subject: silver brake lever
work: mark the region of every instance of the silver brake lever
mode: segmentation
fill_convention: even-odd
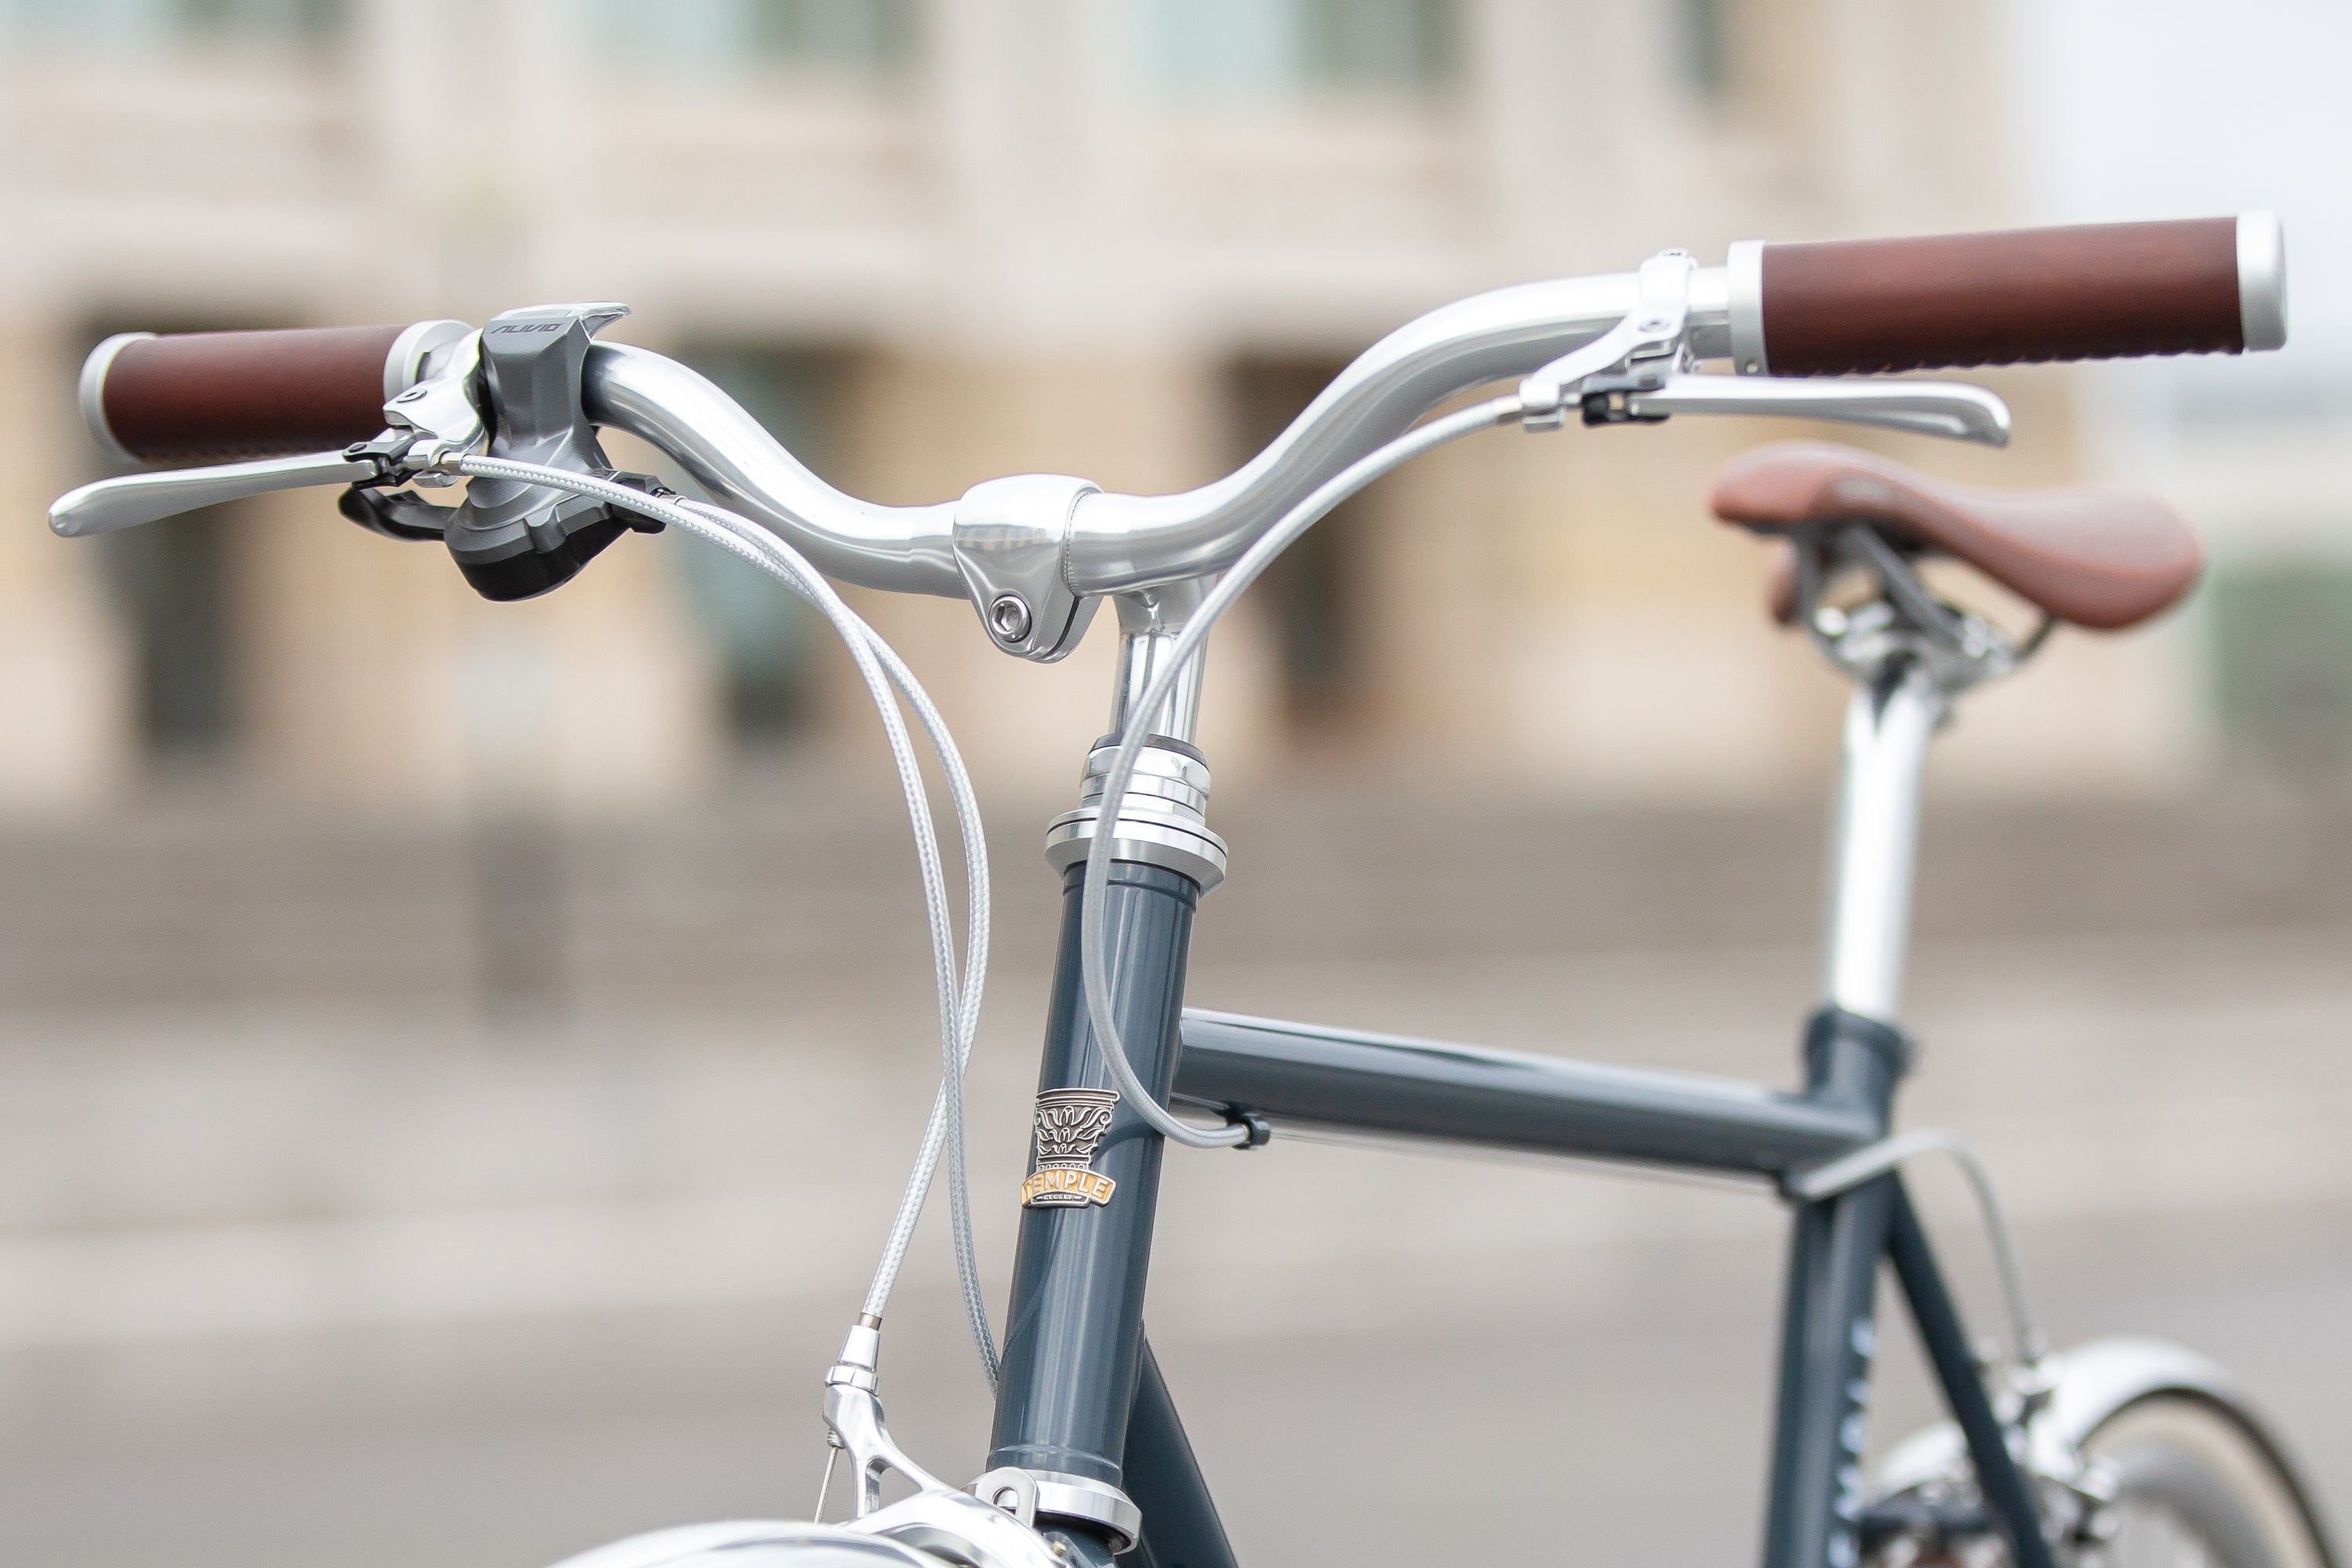
[[[1645,260],[1639,270],[1635,309],[1600,337],[1538,368],[1522,380],[1518,388],[1523,426],[1531,431],[1560,428],[1569,406],[1596,382],[1605,381],[1613,385],[1651,387],[1662,384],[1677,367],[1685,351],[1689,280],[1696,265],[1688,252],[1677,249],[1662,252]]]
[[[60,537],[85,537],[142,525],[187,510],[289,489],[401,477],[426,485],[450,485],[457,477],[425,471],[437,458],[478,449],[486,440],[486,425],[469,390],[479,363],[480,332],[477,330],[446,345],[435,359],[435,373],[394,396],[384,406],[387,429],[362,459],[338,451],[126,476],[83,485],[62,497],[49,508],[50,528]]]
[[[286,458],[120,477],[84,485],[61,497],[49,510],[50,527],[57,535],[72,538],[101,534],[148,523],[194,509],[280,490],[378,478],[381,469],[375,462],[348,458],[341,450]]]
[[[1655,389],[1626,392],[1623,411],[1632,419],[1657,418],[1677,414],[1765,415],[1806,417],[2006,446],[2011,428],[2010,410],[1998,395],[1969,384],[1937,382],[1872,383],[1759,376],[1675,374]]]

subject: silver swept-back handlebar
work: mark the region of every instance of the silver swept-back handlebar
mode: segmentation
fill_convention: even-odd
[[[1072,589],[1083,594],[1113,593],[1213,574],[1229,565],[1278,518],[1323,482],[1401,434],[1439,404],[1474,386],[1521,377],[1601,337],[1634,309],[1637,275],[1625,273],[1502,288],[1439,308],[1392,331],[1359,356],[1258,456],[1227,478],[1180,494],[1152,497],[1102,493],[1082,499],[1071,522],[1067,572]],[[1701,268],[1691,275],[1690,342],[1697,358],[1723,357],[1730,353],[1724,269]]]
[[[1274,442],[1238,471],[1205,486],[1169,496],[1136,496],[1085,489],[1068,519],[1060,567],[1068,589],[1082,596],[1123,592],[1208,575],[1225,568],[1289,507],[1348,465],[1403,432],[1432,408],[1469,387],[1524,375],[1602,335],[1635,304],[1636,274],[1620,274],[1507,287],[1438,308],[1389,334],[1351,363]],[[958,503],[889,508],[852,498],[816,477],[719,388],[687,367],[644,349],[599,342],[588,352],[582,402],[593,421],[641,437],[674,458],[703,487],[778,532],[829,576],[871,588],[961,597],[971,592],[954,549]],[[1724,269],[1697,268],[1691,277],[1690,345],[1700,358],[1730,353]]]
[[[955,502],[898,508],[865,501],[836,489],[816,476],[723,390],[684,364],[643,348],[598,342],[590,348],[583,373],[582,405],[593,423],[638,436],[676,460],[709,493],[782,536],[829,578],[880,590],[961,596],[967,591],[952,548]]]
[[[1508,286],[1443,306],[1391,332],[1353,361],[1267,447],[1225,479],[1171,496],[1121,495],[1070,476],[1024,475],[983,481],[953,501],[900,508],[860,500],[823,481],[721,389],[688,367],[647,350],[592,340],[626,308],[609,304],[536,307],[503,314],[386,386],[385,429],[377,440],[299,460],[298,477],[280,460],[104,479],[65,496],[50,510],[53,529],[68,536],[137,525],[192,506],[299,483],[353,480],[344,511],[397,537],[444,536],[476,585],[495,598],[546,591],[584,560],[560,518],[528,486],[457,512],[387,496],[386,486],[449,484],[458,458],[479,452],[595,468],[593,426],[631,432],[667,455],[713,496],[776,534],[831,579],[885,591],[969,598],[999,649],[1045,661],[1071,651],[1099,599],[1216,577],[1309,495],[1403,435],[1438,405],[1470,388],[1517,378],[1523,424],[1555,429],[1573,408],[1589,424],[1655,421],[1680,413],[1791,414],[2001,444],[2009,413],[1994,395],[1962,384],[1780,378],[1762,363],[1759,268],[1702,268],[1678,249],[1649,258],[1639,271]],[[508,559],[527,544],[553,563],[517,573]],[[1697,362],[1738,356],[1738,374],[1694,374]],[[523,368],[536,355],[553,356],[548,374]]]

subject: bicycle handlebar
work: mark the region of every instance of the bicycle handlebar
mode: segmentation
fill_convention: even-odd
[[[2254,213],[2241,217],[1875,241],[1736,247],[1728,268],[1694,269],[1689,281],[1689,345],[1696,358],[1733,358],[1739,370],[1815,375],[1895,368],[2274,348],[2284,341],[2284,258],[2276,219]],[[1070,519],[1062,570],[1069,589],[1082,595],[1117,593],[1214,573],[1235,560],[1265,525],[1335,473],[1402,433],[1433,407],[1470,387],[1523,375],[1600,337],[1634,308],[1638,279],[1630,272],[1505,288],[1442,307],[1390,333],[1352,363],[1265,448],[1238,471],[1193,490],[1155,497],[1094,491],[1080,495]],[[710,383],[646,351],[600,343],[590,351],[583,396],[591,417],[641,436],[682,462],[699,482],[782,532],[831,576],[868,586],[961,597],[968,590],[952,549],[953,503],[917,508],[876,507],[825,486]]]
[[[582,373],[582,407],[593,423],[636,435],[677,460],[708,492],[782,535],[831,579],[873,588],[957,597],[966,593],[952,545],[954,502],[901,508],[868,502],[835,489],[807,468],[761,425],[716,384],[682,363],[640,347],[597,342],[589,347]]]
[[[1740,370],[1790,375],[1825,375],[2051,361],[2276,349],[2285,341],[2284,247],[2276,217],[2258,212],[2228,218],[2073,226],[1919,237],[1735,247],[1735,299],[1755,313],[1734,323]]]
[[[1067,585],[1081,595],[1113,593],[1194,577],[1228,565],[1270,521],[1340,469],[1403,432],[1432,407],[1464,389],[1523,374],[1603,333],[1633,306],[1635,277],[1625,274],[1508,287],[1443,307],[1391,333],[1351,363],[1256,458],[1226,478],[1179,495],[1135,496],[1090,490],[1076,500],[1063,564]],[[677,460],[702,486],[782,534],[831,578],[874,588],[963,597],[969,590],[952,546],[955,503],[895,508],[863,501],[825,485],[717,386],[686,367],[643,349],[599,342],[589,350],[583,378],[583,405],[592,421],[638,435]],[[1723,270],[1706,268],[1694,277],[1693,332],[1700,353],[1727,353]]]
[[[2252,213],[2242,217],[1887,240],[1735,246],[1727,268],[1684,268],[1680,352],[1696,359],[1731,358],[1740,373],[1820,375],[1941,365],[2272,348],[2284,342],[2284,255],[2275,218]],[[1396,437],[1444,400],[1477,385],[1535,374],[1649,309],[1633,273],[1502,288],[1442,307],[1392,331],[1349,365],[1272,444],[1233,475],[1178,495],[1125,496],[1064,480],[1055,518],[988,526],[1034,556],[1042,542],[1066,592],[1084,597],[1209,576],[1231,564],[1268,525],[1335,474]],[[428,321],[408,326],[109,339],[83,370],[83,409],[95,435],[122,456],[153,458],[229,458],[341,447],[375,437],[387,422],[383,404],[417,381],[433,354],[470,332],[461,322]],[[981,587],[955,546],[960,502],[896,508],[857,500],[820,480],[719,388],[687,367],[639,348],[593,342],[580,363],[579,406],[590,422],[635,433],[677,459],[704,487],[782,535],[829,576],[872,588],[961,597]],[[1653,393],[1661,409],[1817,412],[1821,398],[1767,382],[1722,383],[1712,401],[1688,395],[1713,377]],[[494,430],[502,412],[480,410]]]

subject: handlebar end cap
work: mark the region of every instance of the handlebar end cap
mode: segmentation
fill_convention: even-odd
[[[2286,269],[2283,227],[2274,212],[2251,211],[2240,215],[2235,225],[2243,348],[2248,352],[2278,350],[2286,342]]]

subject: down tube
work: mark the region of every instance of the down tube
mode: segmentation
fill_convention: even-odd
[[[1062,926],[1040,1083],[1041,1124],[1049,1118],[1072,1131],[1034,1152],[1019,1233],[989,1467],[1013,1466],[1119,1488],[1142,1348],[1141,1317],[1164,1140],[1117,1097],[1087,1016],[1078,957],[1081,862],[1065,875]],[[1105,921],[1116,1018],[1137,1076],[1164,1099],[1175,1071],[1184,971],[1199,889],[1191,879],[1156,867],[1117,861],[1111,870]],[[1111,1555],[1102,1531],[1058,1519],[1078,1551],[1102,1563]],[[1097,1139],[1087,1138],[1090,1113],[1107,1105],[1109,1116]]]

